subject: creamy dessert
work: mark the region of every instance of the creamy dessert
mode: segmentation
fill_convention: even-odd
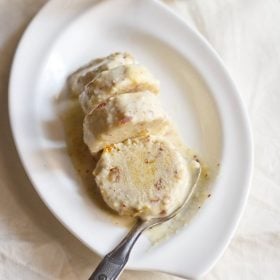
[[[73,96],[79,96],[82,91],[84,90],[84,86],[90,82],[94,79],[96,75],[103,71],[109,70],[122,65],[136,64],[137,63],[133,57],[129,53],[123,52],[125,53],[116,52],[106,57],[95,59],[86,65],[80,68],[69,76],[68,80],[68,84],[71,92]]]
[[[141,73],[141,66],[129,53],[114,53],[109,56],[93,60],[73,73],[68,79],[68,91],[63,92],[58,100],[60,111],[65,133],[67,149],[72,162],[80,177],[82,184],[94,205],[96,217],[119,226],[131,227],[135,222],[135,217],[143,219],[167,215],[180,205],[190,189],[190,180],[193,170],[190,164],[199,157],[184,144],[175,126],[168,120],[157,99],[158,82],[146,69]],[[200,158],[202,173],[196,190],[191,200],[175,218],[148,231],[148,236],[152,243],[156,243],[170,237],[191,220],[203,204],[206,199],[210,197],[209,190],[209,178],[214,177],[216,172],[212,165],[211,171]],[[135,75],[125,73],[124,69],[131,69],[137,76],[135,84],[131,81]],[[163,153],[157,154],[157,149],[160,145],[164,147]],[[130,85],[131,92],[127,92],[126,85]],[[139,109],[139,113],[134,114],[135,109]],[[123,108],[120,113],[117,108]],[[158,119],[154,123],[151,119]],[[89,152],[93,144],[93,151]],[[176,177],[175,167],[178,172]],[[134,100],[142,99],[142,102]],[[138,119],[143,121],[134,122]]]
[[[177,132],[173,129],[170,121],[162,108],[157,95],[159,91],[159,82],[147,69],[141,65],[128,53],[115,53],[105,57],[94,60],[72,74],[67,81],[73,97],[77,97],[83,112],[83,140],[96,163],[96,168],[85,173],[92,172],[97,187],[105,203],[120,216],[138,217],[144,219],[167,216],[181,206],[189,192],[192,173],[190,165],[191,160],[186,152],[185,146],[178,141]]]
[[[183,202],[189,189],[190,177],[190,170],[181,154],[176,149],[173,145],[164,139],[157,136],[146,136],[148,137],[130,139],[121,143],[111,145],[105,148],[94,172],[95,179],[104,200],[110,207],[121,215],[126,215],[140,217],[143,219],[148,219],[152,217],[159,217],[168,215],[178,208]]]
[[[80,103],[85,113],[87,113],[94,109],[101,103],[105,101],[109,98],[118,95],[125,93],[130,93],[144,91],[148,91],[151,93],[159,93],[159,83],[148,70],[144,67],[138,64],[131,64],[129,65],[122,65],[109,70],[100,72],[93,80],[84,87],[84,89],[80,95]]]
[[[168,119],[161,107],[158,98],[149,92],[145,92],[129,93],[123,94],[110,98],[105,102],[100,104],[97,108],[85,115],[83,128],[84,134],[84,140],[93,154],[101,150],[108,145],[118,143],[128,139],[147,134],[152,135],[162,135],[167,129],[169,125]]]

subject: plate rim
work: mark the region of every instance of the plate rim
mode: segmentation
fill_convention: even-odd
[[[244,124],[247,132],[247,139],[249,144],[248,155],[250,161],[247,166],[248,170],[246,181],[246,191],[243,195],[241,205],[236,212],[236,216],[227,243],[220,252],[219,256],[209,265],[207,270],[206,270],[198,276],[203,276],[214,266],[226,249],[236,231],[240,220],[244,211],[250,190],[253,172],[253,162],[254,158],[253,147],[253,140],[252,131],[249,120],[249,117],[243,101],[223,62],[217,53],[204,37],[187,23],[184,19],[158,0],[152,0],[185,24],[188,29],[196,36],[197,36],[204,46],[218,62],[220,66],[227,78],[227,81],[235,92],[235,96],[238,100],[240,107],[242,111]],[[49,6],[53,5],[54,0],[48,2],[42,7],[29,24],[22,36],[18,44],[11,67],[9,85],[9,116],[12,133],[16,148],[26,173],[38,195],[55,217],[77,238],[91,249],[94,249],[77,235],[63,220],[49,204],[47,200],[46,200],[34,181],[25,159],[18,139],[16,129],[13,118],[13,105],[12,83],[17,64],[18,58],[21,52],[23,43],[26,39],[27,35],[32,32],[32,28],[40,18],[42,12],[47,10]],[[142,269],[137,267],[137,271]],[[109,0],[103,1],[108,3]]]

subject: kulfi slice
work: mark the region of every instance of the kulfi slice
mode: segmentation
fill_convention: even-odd
[[[152,136],[130,139],[122,143],[115,144],[108,147],[104,150],[96,167],[93,173],[98,187],[104,200],[108,206],[119,214],[149,219],[153,217],[162,217],[168,215],[178,208],[182,204],[190,189],[191,171],[187,163],[181,155],[171,143],[160,137]]]
[[[99,73],[93,80],[84,87],[84,90],[79,97],[80,103],[85,113],[87,113],[109,98],[116,95],[132,92],[149,91],[152,93],[159,93],[159,81],[155,79],[149,70],[143,66],[138,64],[126,64]]]
[[[146,90],[145,92],[131,93],[123,94],[109,98],[106,102],[102,103],[88,114],[85,115],[83,126],[84,137],[84,141],[87,145],[93,154],[101,150],[108,145],[118,143],[130,138],[148,134],[155,135],[162,135],[168,128],[170,123],[162,108],[160,103],[157,97]]]
[[[131,64],[135,64],[136,62],[132,55],[126,52],[122,53],[123,52],[116,52],[106,57],[100,58],[93,60],[89,63],[79,69],[69,76],[68,80],[68,84],[72,95],[77,96],[84,90],[84,86],[93,80],[96,76],[98,74],[103,71],[117,67],[121,65]]]

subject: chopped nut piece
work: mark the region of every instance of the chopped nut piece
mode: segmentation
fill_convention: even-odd
[[[96,108],[97,109],[101,109],[105,107],[107,103],[105,102],[103,102],[99,104]]]
[[[125,124],[129,122],[134,118],[131,117],[127,117],[129,116],[123,118],[118,122],[121,124]]]
[[[161,216],[166,216],[167,215],[167,211],[166,210],[162,210],[160,213]]]
[[[162,178],[160,178],[155,184],[156,189],[159,190],[163,187],[163,185]]]
[[[120,180],[120,169],[117,167],[113,167],[115,168],[111,168],[109,172],[109,180],[112,182],[119,182]]]

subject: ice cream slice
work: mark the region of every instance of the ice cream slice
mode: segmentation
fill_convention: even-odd
[[[191,172],[187,163],[171,143],[159,137],[150,136],[146,137],[130,139],[122,143],[108,146],[103,152],[94,173],[96,182],[104,200],[110,207],[121,215],[137,216],[146,219],[153,217],[159,217],[168,215],[179,207],[183,202],[190,188]]]
[[[122,53],[120,52],[116,52],[106,57],[100,58],[93,60],[89,63],[79,69],[69,76],[68,81],[69,87],[72,95],[77,96],[84,90],[84,86],[93,80],[96,76],[98,74],[103,71],[117,67],[121,65],[125,65],[129,64],[136,63],[135,59],[127,52]]]
[[[93,154],[101,150],[108,145],[118,143],[130,138],[136,137],[140,135],[161,135],[169,128],[169,121],[161,106],[160,102],[156,96],[147,91],[144,92],[132,93],[123,94],[110,98],[105,102],[98,105],[98,107],[85,116],[83,125],[84,137],[84,141],[87,145]]]
[[[143,91],[149,91],[152,93],[159,93],[159,81],[155,79],[148,69],[138,64],[131,64],[129,65],[122,65],[106,71],[101,72],[89,83],[84,87],[84,90],[79,97],[80,103],[85,113],[87,113],[98,106],[101,103],[105,101],[110,97],[121,94],[126,93],[138,92]]]

